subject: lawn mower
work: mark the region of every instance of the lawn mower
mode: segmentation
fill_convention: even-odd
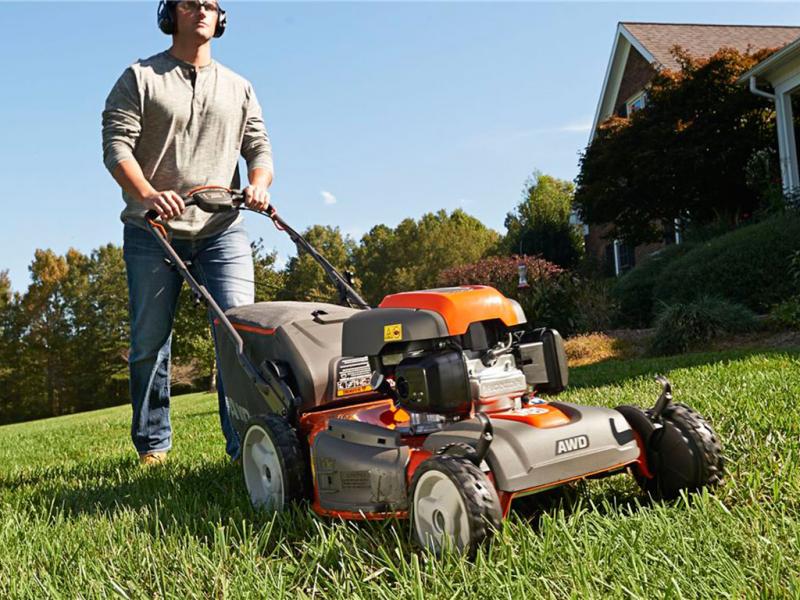
[[[671,383],[659,376],[661,392],[652,408],[585,406],[553,399],[568,386],[568,372],[563,340],[555,329],[529,327],[520,305],[489,286],[472,285],[389,294],[373,309],[356,292],[350,274],[342,275],[272,208],[263,213],[322,266],[338,292],[340,304],[317,302],[262,302],[222,311],[172,248],[166,231],[152,210],[147,216],[148,226],[177,270],[212,313],[220,363],[231,419],[241,439],[244,482],[252,504],[277,511],[306,499],[318,515],[348,519],[409,518],[417,542],[439,554],[446,546],[470,554],[497,528],[515,500],[585,479],[629,471],[647,494],[666,499],[721,483],[724,467],[719,438],[703,417],[686,406],[672,402]],[[204,188],[187,195],[186,202],[208,212],[244,210],[242,193],[221,188]]]

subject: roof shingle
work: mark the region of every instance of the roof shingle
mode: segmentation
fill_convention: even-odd
[[[671,53],[672,48],[677,45],[688,51],[695,58],[709,57],[722,47],[730,47],[743,52],[749,50],[753,52],[767,48],[780,48],[800,37],[800,27],[779,26],[686,24],[624,22],[620,23],[651,53],[657,62],[668,68],[677,68],[678,64]]]

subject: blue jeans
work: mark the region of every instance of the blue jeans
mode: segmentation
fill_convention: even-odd
[[[170,352],[173,323],[177,301],[183,280],[177,271],[165,262],[166,255],[151,233],[133,225],[125,224],[123,248],[127,274],[131,331],[131,344],[129,357],[130,387],[133,410],[131,433],[133,443],[140,454],[169,450],[173,444],[169,412],[170,394]],[[254,303],[254,276],[251,250],[247,234],[241,222],[214,236],[195,240],[175,239],[171,244],[183,261],[191,261],[190,271],[200,284],[204,285],[222,309]],[[239,455],[239,438],[230,421],[221,374],[218,369],[218,394],[220,423],[226,440],[226,451],[233,459]]]

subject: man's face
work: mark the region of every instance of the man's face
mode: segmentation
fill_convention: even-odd
[[[209,40],[214,36],[219,15],[218,4],[213,0],[181,0],[177,5],[175,10],[176,34],[180,36],[188,36],[201,38],[204,42]]]

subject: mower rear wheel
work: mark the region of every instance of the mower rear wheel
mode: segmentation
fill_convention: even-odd
[[[245,483],[252,503],[255,507],[282,512],[290,504],[306,498],[306,458],[296,432],[283,417],[272,414],[252,418],[247,425],[242,448],[242,461]]]
[[[496,490],[485,474],[468,459],[449,456],[433,456],[422,463],[414,473],[411,488],[412,527],[420,544],[439,555],[446,546],[472,556],[483,541],[492,535],[494,529],[499,528],[502,516],[499,499]]]
[[[654,432],[650,440],[650,469],[655,477],[649,479],[640,475],[636,478],[643,490],[655,498],[668,500],[676,498],[682,490],[696,491],[703,487],[713,487],[722,483],[724,472],[724,461],[721,444],[717,435],[706,420],[698,413],[686,405],[674,403],[667,406],[662,414],[663,428]]]

